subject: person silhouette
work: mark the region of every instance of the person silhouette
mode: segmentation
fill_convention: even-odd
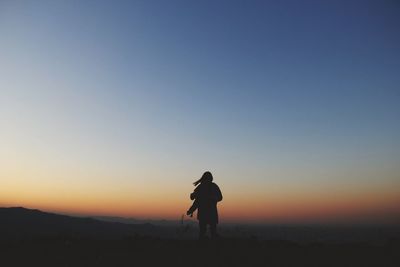
[[[192,216],[197,209],[197,218],[199,222],[199,239],[206,239],[207,225],[209,225],[212,239],[218,237],[217,232],[217,225],[219,220],[218,216],[217,203],[223,200],[222,194],[217,184],[213,183],[213,177],[210,171],[206,171],[199,180],[193,183],[196,187],[194,191],[190,195],[190,199],[194,201],[186,214]]]

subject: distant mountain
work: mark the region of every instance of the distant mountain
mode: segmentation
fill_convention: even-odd
[[[196,221],[159,221],[155,220],[151,222],[119,217],[77,217],[44,212],[39,210],[17,207],[15,208],[0,208],[0,241],[4,240],[29,238],[66,237],[83,238],[87,237],[99,239],[119,239],[136,235],[163,238],[196,239],[198,232]],[[368,242],[381,244],[393,239],[400,240],[400,226],[381,226],[377,225],[365,226],[342,226],[316,225],[312,226],[302,225],[238,225],[220,224],[217,229],[222,236],[232,238],[243,238],[256,237],[261,240],[285,240],[297,242]]]
[[[118,222],[128,224],[151,224],[156,226],[169,227],[178,227],[183,222],[180,220],[163,220],[145,219],[127,218],[123,217],[109,216],[93,216],[90,218],[92,218],[103,221],[112,222]],[[190,219],[185,219],[184,218],[183,223],[193,225],[197,225],[197,221],[194,220],[196,219],[188,220]]]
[[[91,218],[81,218],[44,212],[34,209],[28,209],[20,207],[14,207],[12,208],[0,208],[0,239],[35,237],[74,236],[81,237],[108,238],[119,238],[127,236],[140,235],[151,235],[160,232],[159,228],[149,223],[137,224],[128,224],[116,222],[109,222],[98,220]]]

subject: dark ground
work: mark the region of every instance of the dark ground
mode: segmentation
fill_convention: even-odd
[[[58,238],[21,240],[15,241],[0,242],[1,266],[11,267],[16,266],[342,266],[377,266],[381,267],[400,266],[400,247],[398,242],[389,242],[384,245],[373,245],[360,243],[344,244],[305,244],[301,245],[286,241],[260,241],[249,239],[223,239],[215,241],[200,242],[193,240],[183,240],[161,239],[146,237],[133,237],[120,240],[63,238]]]
[[[27,266],[49,266],[53,267],[72,266],[98,267],[105,266],[241,266],[347,266],[352,267],[357,266],[400,267],[400,232],[398,228],[364,227],[288,227],[280,226],[257,228],[220,228],[224,238],[202,242],[195,240],[197,229],[190,225],[183,224],[178,227],[163,227],[150,224],[130,224],[100,221],[92,218],[80,218],[43,212],[24,208],[0,208],[0,267]]]

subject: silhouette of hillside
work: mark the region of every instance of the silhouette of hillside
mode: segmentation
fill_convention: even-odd
[[[0,208],[0,234],[2,239],[13,238],[40,237],[54,237],[62,235],[67,236],[106,238],[118,238],[138,234],[149,234],[157,231],[156,227],[148,223],[142,224],[127,224],[115,222],[107,222],[98,220],[91,218],[81,218],[44,212],[34,209],[28,209],[20,207],[14,208]]]

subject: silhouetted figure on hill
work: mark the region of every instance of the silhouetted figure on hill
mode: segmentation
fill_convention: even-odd
[[[210,225],[211,238],[216,238],[217,234],[216,227],[218,223],[218,219],[217,202],[221,201],[223,197],[218,185],[212,182],[213,178],[212,174],[207,170],[198,181],[194,182],[195,188],[194,192],[190,194],[190,199],[194,201],[192,205],[187,212],[187,216],[188,215],[192,216],[193,212],[197,209],[197,218],[199,222],[199,238],[203,240],[206,236],[207,225]]]

